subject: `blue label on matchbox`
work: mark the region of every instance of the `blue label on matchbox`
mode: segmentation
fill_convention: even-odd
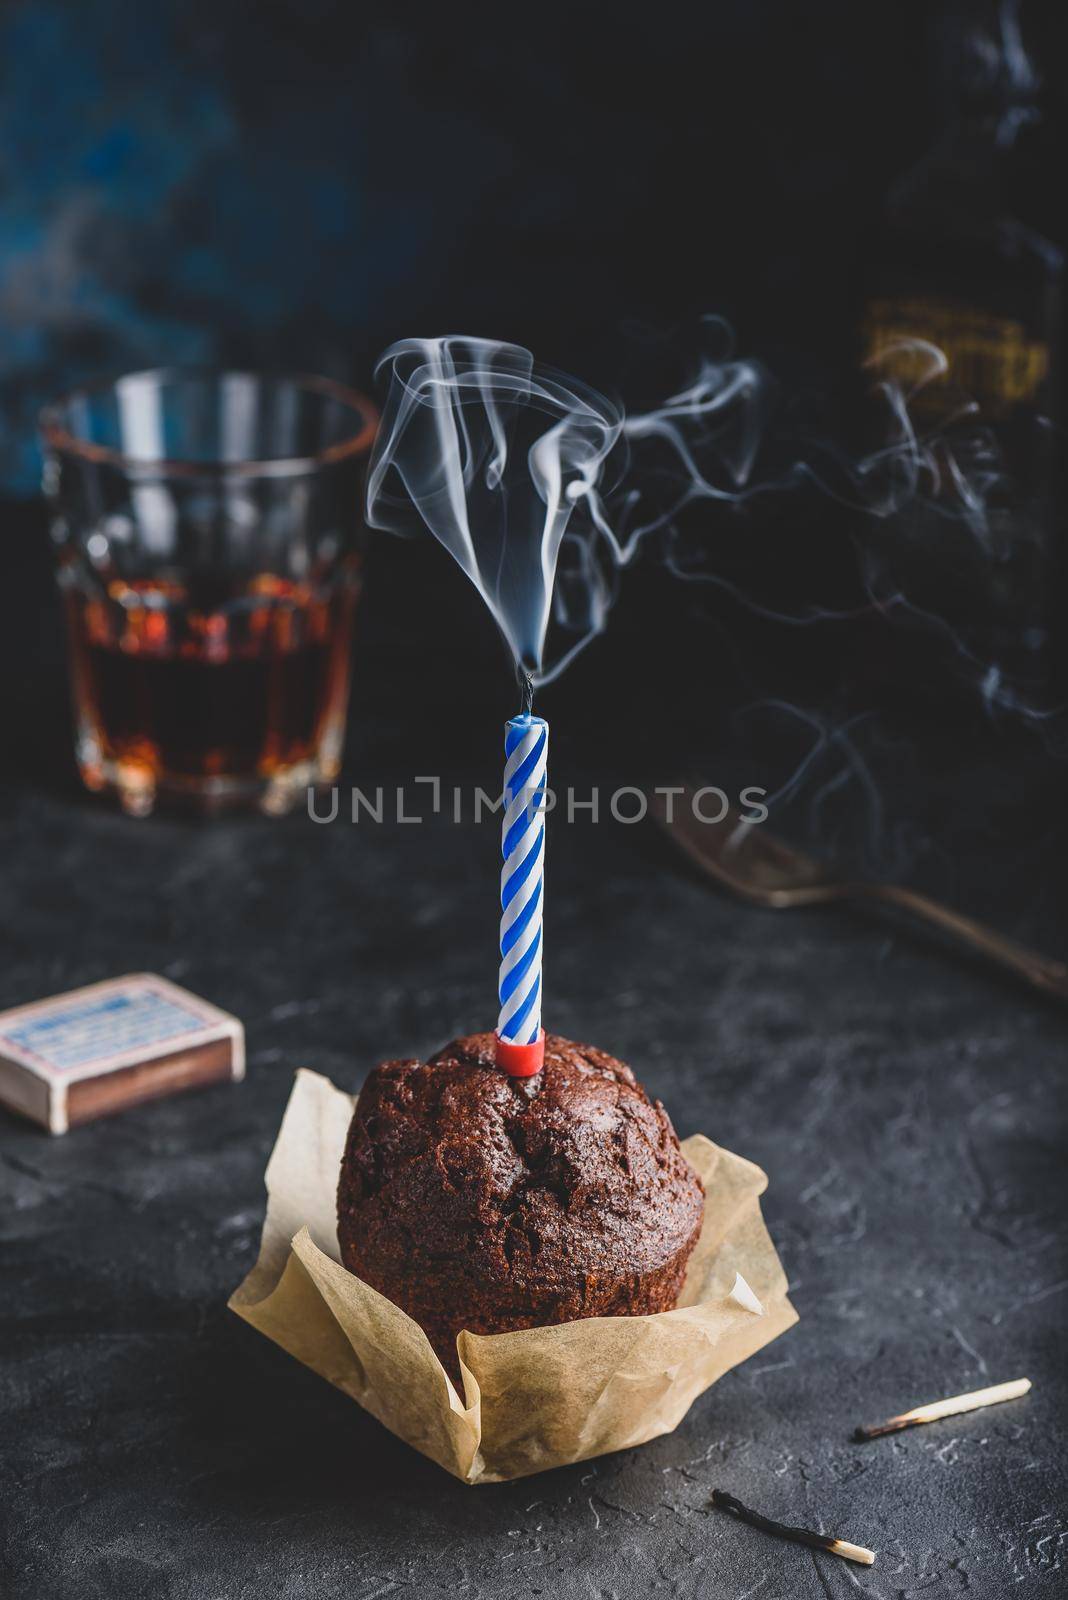
[[[71,1070],[128,1053],[140,1052],[205,1026],[200,1016],[173,1000],[146,988],[79,1000],[30,1019],[0,1035],[53,1070]]]

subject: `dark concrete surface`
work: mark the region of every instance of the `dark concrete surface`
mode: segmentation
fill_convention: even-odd
[[[171,819],[130,822],[76,791],[53,738],[34,733],[56,687],[47,661],[38,681],[5,679],[4,710],[25,754],[0,789],[0,1006],[131,970],[156,969],[240,1015],[248,1029],[248,1081],[150,1105],[58,1139],[0,1113],[2,1440],[0,1592],[24,1600],[246,1600],[439,1595],[824,1600],[852,1595],[1025,1600],[1065,1593],[1068,1549],[1064,1330],[1068,1291],[1063,1194],[1065,1013],[980,969],[849,913],[761,913],[719,898],[690,876],[648,829],[581,823],[552,829],[547,918],[546,1017],[554,1029],[621,1054],[669,1107],[681,1135],[701,1130],[767,1169],[766,1215],[789,1276],[800,1324],[700,1398],[675,1433],[638,1449],[509,1485],[464,1489],[227,1312],[224,1301],[254,1260],[263,1211],[263,1170],[297,1066],[308,1066],[353,1089],[384,1055],[427,1052],[454,1034],[493,1023],[496,827],[438,819],[414,826],[233,819],[204,827]],[[419,697],[391,696],[368,658],[358,686],[352,781],[393,782],[428,767],[410,749],[449,745],[447,716],[419,733]],[[1041,870],[994,896],[980,842],[958,850],[974,907],[1060,954],[1064,927]],[[862,1446],[851,1429],[926,1399],[1026,1374],[1036,1385],[1029,1399]],[[708,1508],[717,1485],[773,1515],[831,1530],[879,1552],[871,1570],[771,1540]],[[598,750],[575,751],[563,690],[552,703],[559,780],[588,782]],[[464,767],[465,779],[492,780],[499,730],[485,724],[488,770]]]

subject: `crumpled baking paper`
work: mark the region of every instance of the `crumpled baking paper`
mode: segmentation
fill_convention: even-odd
[[[359,1403],[395,1434],[469,1485],[503,1481],[634,1446],[674,1429],[696,1397],[725,1373],[787,1330],[798,1318],[787,1297],[787,1281],[761,1216],[759,1198],[768,1180],[759,1168],[697,1134],[682,1145],[706,1187],[704,1222],[678,1306],[669,1312],[635,1317],[596,1318],[488,1336],[461,1333],[457,1341],[464,1392],[461,1398],[419,1326],[406,1313],[340,1265],[336,1226],[336,1190],[342,1153],[355,1100],[321,1076],[300,1070],[265,1174],[268,1202],[259,1258],[228,1304],[238,1315]]]

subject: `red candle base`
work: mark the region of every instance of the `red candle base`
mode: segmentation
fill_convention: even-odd
[[[540,1030],[537,1040],[533,1043],[523,1044],[502,1039],[499,1034],[495,1034],[496,1044],[496,1064],[509,1075],[524,1078],[534,1076],[542,1070],[544,1062],[545,1040],[544,1030]]]

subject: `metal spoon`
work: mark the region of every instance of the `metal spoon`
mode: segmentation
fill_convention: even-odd
[[[839,879],[826,867],[770,834],[764,825],[749,823],[732,807],[720,822],[702,822],[693,811],[694,787],[684,786],[682,792],[649,794],[650,811],[669,837],[705,874],[753,904],[777,909],[824,904],[844,900],[876,902],[899,908],[955,938],[960,943],[1010,971],[1046,993],[1068,1001],[1068,965],[1033,952],[919,892],[900,885]]]

